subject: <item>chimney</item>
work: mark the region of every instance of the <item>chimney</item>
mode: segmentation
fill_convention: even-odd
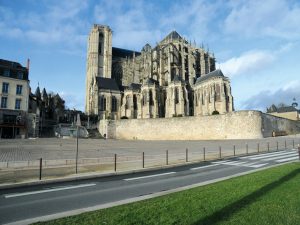
[[[27,63],[26,67],[29,73],[30,65],[30,59],[27,59]]]

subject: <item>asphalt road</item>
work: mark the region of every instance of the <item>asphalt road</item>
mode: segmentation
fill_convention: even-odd
[[[122,175],[70,182],[51,184],[38,185],[34,186],[8,189],[0,191],[0,223],[4,224],[18,221],[22,223],[25,219],[35,218],[39,217],[103,204],[110,203],[142,196],[146,196],[151,194],[186,186],[226,177],[249,171],[295,160],[299,157],[296,149],[285,150],[255,155],[231,158],[230,159],[199,163],[147,172],[126,175]]]

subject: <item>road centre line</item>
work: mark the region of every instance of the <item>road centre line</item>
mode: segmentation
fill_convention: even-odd
[[[220,164],[212,164],[214,165],[210,165],[198,167],[190,168],[190,170],[198,170],[199,169],[211,167],[219,165]]]
[[[86,187],[94,186],[97,184],[93,183],[89,183],[91,184],[85,184],[70,186],[65,187],[61,187],[50,189],[43,190],[37,191],[25,192],[21,193],[17,193],[4,195],[5,198],[10,198],[24,196],[38,194],[52,192],[65,190],[81,188]]]
[[[148,178],[160,176],[168,175],[176,173],[177,172],[169,172],[165,173],[157,174],[153,175],[145,176],[130,178],[125,179],[123,180],[128,181],[135,180]]]

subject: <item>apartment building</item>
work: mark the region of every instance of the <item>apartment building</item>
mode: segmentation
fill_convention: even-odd
[[[29,85],[29,80],[28,76],[29,72],[29,59],[27,62],[27,66],[23,67],[20,63],[6,60],[0,59],[0,123],[0,138],[24,138],[26,135],[26,118],[28,110],[30,88]]]

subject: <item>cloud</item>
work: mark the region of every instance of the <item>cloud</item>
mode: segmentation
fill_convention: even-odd
[[[261,70],[265,68],[269,65],[273,63],[276,59],[280,57],[280,55],[289,51],[295,46],[296,46],[298,42],[289,42],[277,48],[277,49],[272,51],[268,50],[256,50],[248,51],[244,53],[237,57],[233,57],[219,64],[219,66],[226,75],[230,77],[239,76],[243,75],[245,73],[249,74]]]
[[[24,8],[16,11],[11,7],[0,7],[0,36],[7,38],[11,38],[24,41],[28,40],[35,44],[47,46],[64,44],[64,49],[75,49],[79,47],[83,48],[86,43],[86,38],[87,34],[83,28],[87,25],[78,18],[81,12],[87,8],[87,1],[73,0],[75,1],[55,1],[50,4],[47,0],[42,4],[38,4],[35,2],[28,3],[28,7],[34,10],[27,10]]]
[[[275,60],[275,56],[271,52],[265,51],[251,51],[245,53],[238,57],[235,57],[231,58],[223,63],[220,63],[220,67],[224,73],[228,76],[232,78],[232,77],[237,75],[241,75],[246,72],[248,72],[247,73],[256,71],[264,67]]]
[[[272,105],[272,103],[276,105],[280,103],[284,103],[288,105],[291,105],[294,97],[299,103],[300,101],[300,81],[298,80],[293,80],[295,81],[291,81],[283,86],[283,87],[278,89],[274,91],[263,91],[251,97],[242,103],[241,109],[255,109],[263,111],[265,111],[267,106],[268,107]]]
[[[266,0],[263,2],[259,0],[250,0],[252,1],[231,2],[230,11],[224,22],[224,27],[225,33],[230,34],[247,37],[273,37],[292,40],[299,39],[300,35],[300,29],[299,25],[300,17],[300,4],[296,1],[274,0]]]
[[[85,101],[85,97],[84,93],[81,93],[80,95],[77,93],[72,93],[60,92],[59,95],[64,99],[66,104],[66,108],[79,110],[84,111],[85,106],[84,105]]]

